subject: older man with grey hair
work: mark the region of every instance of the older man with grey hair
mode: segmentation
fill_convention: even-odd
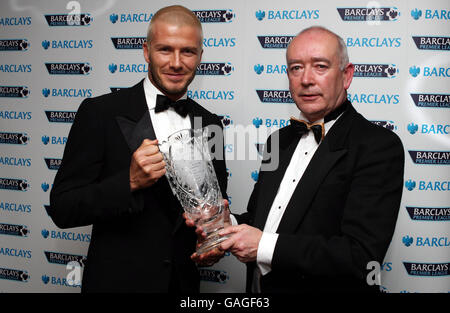
[[[239,224],[228,227],[221,234],[231,236],[221,244],[221,249],[230,251],[241,261],[247,263],[247,292],[306,292],[325,291],[336,292],[345,291],[358,292],[375,290],[366,283],[367,264],[372,261],[382,262],[392,237],[401,200],[404,168],[404,151],[400,139],[393,132],[371,123],[358,113],[347,99],[347,90],[352,82],[354,67],[349,61],[343,40],[329,29],[315,26],[304,30],[293,39],[287,49],[286,56],[290,93],[299,111],[299,116],[292,118],[290,125],[279,130],[279,146],[270,147],[271,139],[267,139],[266,150],[279,149],[279,167],[274,171],[261,170],[248,204],[247,213],[235,216]]]

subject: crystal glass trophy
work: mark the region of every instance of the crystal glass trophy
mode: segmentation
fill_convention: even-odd
[[[196,252],[200,255],[214,248],[228,237],[218,235],[218,233],[224,226],[224,206],[220,189],[214,169],[208,147],[208,135],[207,128],[201,129],[185,129],[174,133],[165,141],[160,144],[160,150],[166,163],[166,175],[170,186],[174,194],[180,202],[188,217],[194,221],[197,226],[201,226],[206,234],[206,238],[198,248]]]

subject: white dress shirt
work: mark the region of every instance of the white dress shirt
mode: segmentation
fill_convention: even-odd
[[[191,129],[191,121],[189,115],[185,117],[180,116],[172,107],[162,112],[156,113],[155,112],[156,101],[157,95],[163,95],[163,93],[154,86],[150,81],[149,77],[147,75],[143,83],[144,88],[145,96],[151,119],[154,131],[159,143],[160,144],[168,138],[172,134],[177,131],[184,129]],[[186,93],[179,99],[184,99],[188,98]]]
[[[273,254],[278,237],[277,230],[286,208],[297,186],[319,145],[315,140],[313,131],[310,131],[302,136],[293,154],[289,164],[286,170],[273,202],[267,218],[261,239],[258,246],[257,257],[256,261],[257,263],[252,284],[252,290],[255,292],[260,292],[260,277],[265,275],[271,271],[271,265]],[[325,135],[340,116],[336,119],[325,123]],[[300,119],[307,120],[304,116],[300,113]],[[319,123],[323,122],[323,119],[316,121]]]

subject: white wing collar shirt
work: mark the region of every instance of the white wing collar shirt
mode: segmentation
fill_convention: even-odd
[[[161,112],[155,113],[155,110],[157,95],[163,95],[163,93],[154,86],[150,81],[149,77],[147,75],[144,80],[144,88],[145,96],[155,134],[157,139],[160,144],[168,138],[169,136],[177,131],[184,129],[191,129],[191,121],[189,115],[183,117],[176,112],[173,107],[170,107],[166,110]],[[187,95],[186,93],[178,100],[187,99]]]

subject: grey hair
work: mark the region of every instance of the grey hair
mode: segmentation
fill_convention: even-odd
[[[312,26],[302,30],[302,31],[297,34],[297,36],[298,36],[306,32],[315,30],[319,30],[327,32],[332,35],[335,36],[338,42],[338,49],[340,62],[339,66],[340,70],[344,70],[346,66],[349,62],[349,58],[347,48],[345,42],[342,37],[341,37],[332,31],[322,26]]]

